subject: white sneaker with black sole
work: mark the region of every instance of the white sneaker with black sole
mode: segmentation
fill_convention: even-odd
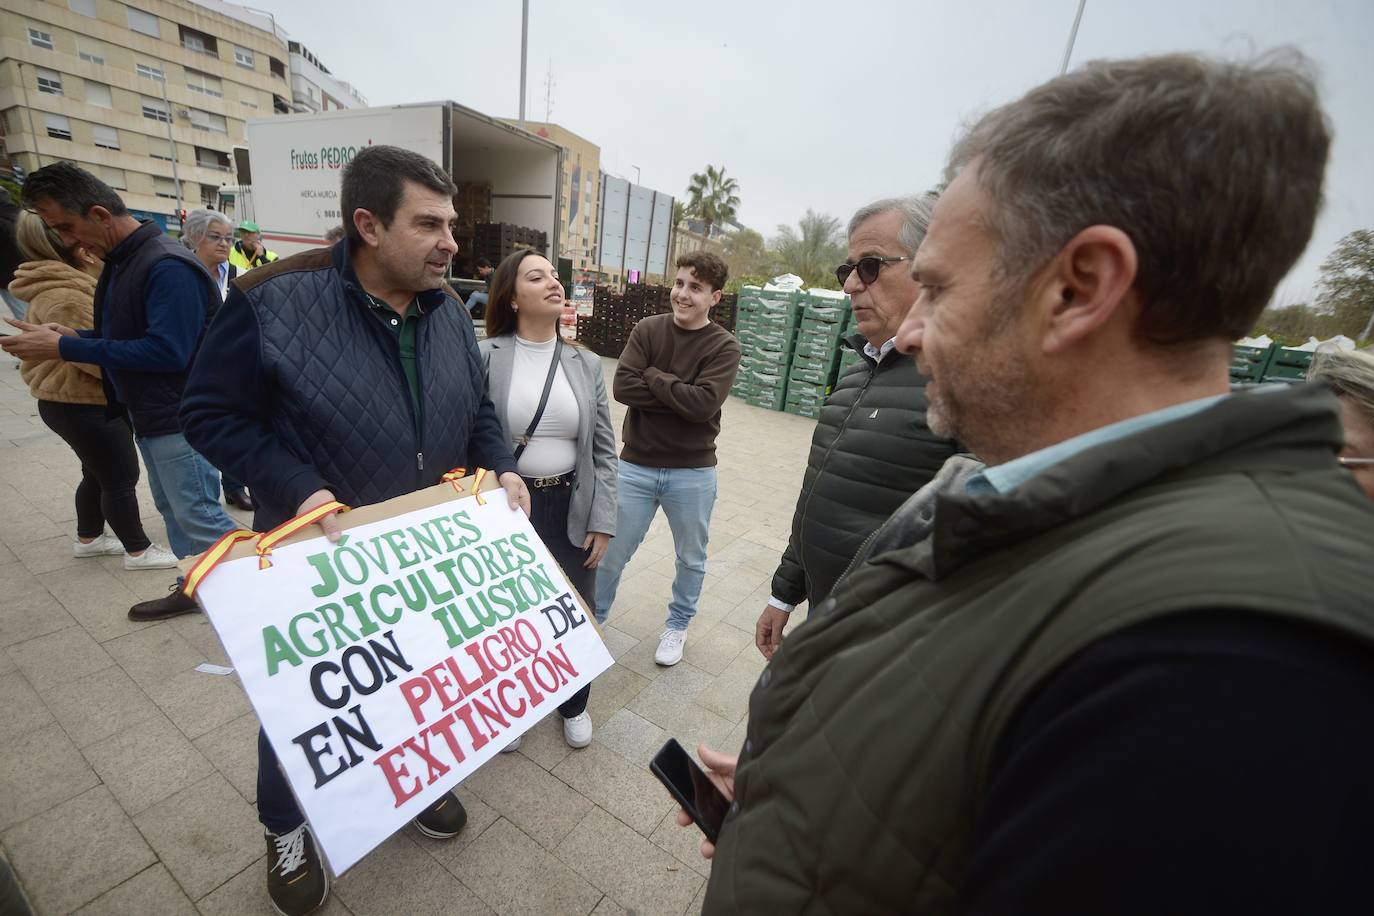
[[[593,726],[589,714],[585,711],[580,714],[563,720],[563,729],[566,743],[571,747],[576,749],[585,748],[591,743],[593,732]]]
[[[152,544],[137,556],[128,553],[124,553],[124,569],[133,570],[169,569],[178,567],[178,557],[168,549],[156,544]]]
[[[73,541],[73,557],[78,558],[86,558],[104,556],[117,556],[126,553],[122,544],[116,537],[107,532],[102,532],[100,536],[89,542],[83,542],[78,538]]]
[[[670,629],[665,629],[660,638],[660,642],[654,658],[657,665],[664,666],[672,666],[680,662],[683,656],[685,640],[685,630]]]

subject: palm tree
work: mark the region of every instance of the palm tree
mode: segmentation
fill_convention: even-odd
[[[712,227],[721,223],[734,221],[740,204],[738,181],[726,176],[724,165],[718,168],[708,164],[704,173],[696,173],[691,176],[687,192],[686,215],[701,220],[705,227],[705,237],[710,239]]]
[[[808,287],[836,287],[834,268],[845,259],[846,252],[842,240],[840,220],[827,214],[818,214],[809,208],[799,222],[797,230],[790,226],[780,225],[772,246],[781,268],[800,277]]]

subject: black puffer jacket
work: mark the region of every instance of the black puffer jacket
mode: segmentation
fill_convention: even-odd
[[[841,377],[823,407],[812,440],[809,458],[793,521],[791,537],[771,584],[773,597],[794,605],[808,599],[813,605],[825,598],[863,540],[914,492],[931,479],[947,459],[958,451],[955,443],[935,436],[926,425],[925,381],[910,358],[893,349],[877,364],[862,352],[866,340],[857,333],[845,341],[864,357]]]

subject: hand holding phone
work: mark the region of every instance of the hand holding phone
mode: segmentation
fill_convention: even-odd
[[[703,771],[675,739],[670,738],[650,763],[650,770],[665,786],[695,823],[699,826],[712,845],[717,841],[722,824],[730,806],[730,800],[707,773]]]

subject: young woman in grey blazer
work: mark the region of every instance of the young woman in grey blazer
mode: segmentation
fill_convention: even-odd
[[[530,521],[578,593],[588,600],[594,595],[596,568],[615,529],[617,476],[616,445],[600,358],[585,347],[561,340],[558,325],[564,306],[564,290],[552,264],[534,251],[519,251],[505,258],[492,274],[485,318],[488,337],[479,344],[486,368],[487,389],[531,494]],[[591,742],[592,724],[586,708],[590,684],[561,705],[566,743],[577,749]],[[525,434],[538,411],[540,419],[526,440]],[[542,413],[537,410],[546,386],[549,390]],[[519,739],[505,750],[518,748]]]

